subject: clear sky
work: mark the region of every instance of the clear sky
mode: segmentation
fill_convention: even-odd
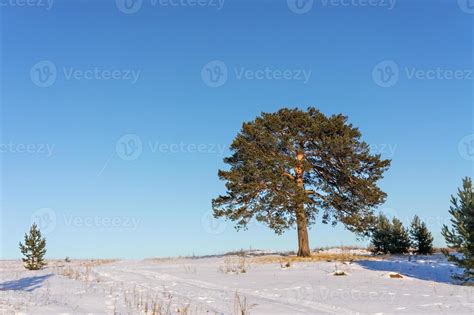
[[[374,152],[392,160],[392,165],[380,185],[388,195],[386,203],[377,210],[400,217],[406,224],[415,213],[427,221],[435,236],[435,245],[442,246],[441,224],[447,222],[450,197],[461,184],[462,177],[473,175],[474,144],[473,117],[473,10],[467,0],[332,1],[240,0],[144,0],[135,2],[84,0],[40,1],[0,0],[1,16],[1,200],[1,258],[19,258],[18,244],[34,219],[38,221],[47,239],[49,257],[108,257],[127,258],[218,253],[241,248],[296,249],[297,241],[294,229],[280,237],[259,224],[252,224],[247,231],[235,232],[232,225],[209,220],[211,199],[224,191],[224,185],[216,176],[229,145],[244,121],[252,120],[263,111],[271,112],[283,107],[316,107],[327,114],[344,113],[362,132],[364,140],[371,145]],[[318,223],[310,231],[310,246],[366,244],[340,226],[332,227]]]

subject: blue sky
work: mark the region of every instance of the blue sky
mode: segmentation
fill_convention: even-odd
[[[473,38],[472,34],[473,10],[462,1],[418,0],[368,2],[363,0],[339,1],[314,0],[302,6],[286,0],[262,1],[231,0],[194,2],[190,0],[164,1],[143,0],[130,7],[119,1],[75,1],[33,2],[40,6],[22,6],[19,0],[1,2],[1,210],[1,258],[19,258],[18,244],[33,220],[39,221],[48,241],[48,257],[103,257],[132,258],[217,253],[240,248],[296,249],[296,232],[290,230],[281,237],[255,223],[247,231],[235,232],[230,223],[212,222],[208,217],[211,199],[224,191],[224,185],[216,176],[228,147],[244,121],[252,120],[263,111],[270,112],[283,107],[316,107],[327,114],[344,113],[362,132],[364,140],[378,153],[392,160],[392,165],[380,185],[388,195],[387,201],[380,209],[407,222],[416,213],[426,220],[435,237],[435,245],[442,246],[441,224],[447,222],[450,196],[460,186],[462,177],[473,175],[474,138],[472,100]],[[319,222],[310,231],[310,246],[366,244],[340,226],[332,227]]]

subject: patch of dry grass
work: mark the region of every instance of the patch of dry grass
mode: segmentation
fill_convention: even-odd
[[[93,260],[78,261],[74,263],[68,263],[65,265],[61,263],[55,264],[52,268],[54,273],[76,280],[85,280],[87,283],[93,280],[100,283],[100,278],[93,276],[92,268],[113,262],[117,260],[107,259],[95,259]]]
[[[81,265],[90,267],[94,267],[106,264],[112,263],[118,260],[112,259],[95,259],[89,261],[81,262]]]
[[[335,261],[340,262],[350,262],[360,260],[366,260],[370,259],[372,260],[377,259],[371,256],[360,255],[356,255],[348,253],[312,253],[312,257],[299,257],[295,255],[286,256],[278,255],[269,255],[258,257],[253,258],[251,262],[257,264],[263,264],[278,263],[283,266],[291,265],[296,262],[315,262],[324,261],[331,262]]]

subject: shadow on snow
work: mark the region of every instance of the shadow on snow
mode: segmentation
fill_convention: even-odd
[[[432,256],[425,256],[413,257],[410,261],[407,256],[393,256],[386,260],[375,261],[373,260],[364,260],[355,262],[368,270],[395,272],[409,277],[436,282],[454,284],[458,282],[452,279],[452,275],[462,273],[462,270],[454,265],[448,262],[439,255],[436,254]]]
[[[27,277],[15,280],[8,281],[1,283],[0,284],[0,291],[5,290],[9,290],[26,291],[30,292],[40,287],[43,283],[46,280],[54,274],[47,274],[47,275]]]

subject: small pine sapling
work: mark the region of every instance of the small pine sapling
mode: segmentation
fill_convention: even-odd
[[[411,241],[416,253],[422,255],[431,255],[433,252],[433,238],[425,223],[426,222],[421,221],[419,217],[415,215],[411,223],[410,231]]]
[[[24,244],[19,243],[20,250],[24,257],[22,260],[26,269],[31,270],[39,270],[43,268],[46,264],[44,260],[44,256],[46,252],[46,240],[42,236],[40,230],[34,222],[30,229],[29,234],[25,234],[24,240]]]

